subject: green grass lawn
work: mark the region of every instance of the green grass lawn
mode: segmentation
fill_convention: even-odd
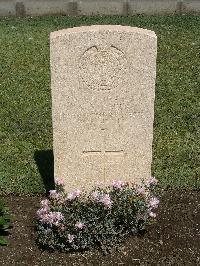
[[[120,24],[146,28],[155,31],[158,37],[158,49],[154,134],[153,159],[152,173],[160,180],[161,187],[182,188],[200,188],[198,157],[200,149],[199,127],[200,77],[200,16],[172,16],[168,17],[142,16],[132,17],[81,17],[73,18],[63,17],[17,18],[0,18],[0,100],[1,104],[0,115],[1,126],[0,137],[1,141],[0,154],[1,165],[0,170],[0,194],[14,193],[19,194],[26,194],[41,193],[45,191],[45,186],[36,162],[35,155],[39,151],[52,150],[51,100],[49,52],[49,33],[60,29],[82,25],[101,24]],[[40,161],[43,165],[43,172],[48,178],[49,160],[41,157]]]

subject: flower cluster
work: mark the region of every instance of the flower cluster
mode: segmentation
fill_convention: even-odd
[[[122,187],[126,184],[122,181],[120,180],[115,180],[113,181],[112,182],[112,187],[115,189],[119,189],[120,190],[124,188]]]
[[[156,209],[158,207],[159,203],[160,202],[158,198],[154,197],[150,198],[148,205],[149,209],[149,216],[153,218],[157,217],[156,216],[156,213],[151,211],[153,210],[151,209]]]
[[[69,234],[67,235],[68,241],[69,243],[73,243],[74,239],[74,235]]]
[[[81,191],[80,190],[76,190],[76,191],[69,193],[68,194],[66,198],[66,200],[72,201],[73,200],[80,197],[81,193]]]
[[[47,199],[41,201],[41,206],[44,208],[49,208],[50,201]]]
[[[48,211],[51,209],[46,208],[42,208],[37,211],[37,213],[38,219],[43,223],[51,226],[52,227],[53,225],[57,226],[61,225],[61,221],[65,220],[64,219],[64,217],[62,213],[60,212],[56,212]]]
[[[79,229],[83,229],[85,227],[84,223],[78,222],[76,222],[75,227]]]
[[[105,194],[105,196],[104,194],[100,200],[101,204],[102,202],[104,206],[106,208],[111,208],[112,202],[110,198],[110,195],[109,194]]]
[[[54,249],[58,248],[66,251],[71,250],[85,249],[92,248],[96,245],[101,246],[104,251],[108,249],[120,240],[123,240],[124,236],[134,234],[143,230],[156,216],[155,210],[159,204],[159,200],[152,192],[154,187],[158,182],[154,177],[150,177],[143,185],[137,185],[124,182],[120,180],[114,180],[109,186],[105,187],[102,184],[94,187],[92,191],[87,193],[78,189],[69,193],[65,193],[64,188],[64,180],[60,179],[55,180],[56,189],[49,192],[49,198],[41,201],[41,208],[37,211],[38,229],[38,242],[43,245]]]
[[[150,178],[146,180],[146,181],[143,185],[137,186],[136,187],[136,192],[141,195],[143,195],[147,197],[148,197],[150,193],[150,189],[154,186],[158,184],[158,180],[154,177],[150,177]]]
[[[61,198],[61,194],[59,193],[55,190],[50,190],[49,192],[49,196],[51,199],[58,200]]]
[[[102,203],[104,207],[110,209],[112,204],[112,202],[109,194],[101,193],[97,191],[93,191],[91,194],[91,196],[92,200],[93,200],[98,203]]]
[[[136,192],[138,195],[142,195],[147,197],[149,195],[149,191],[148,188],[147,188],[144,186],[140,186],[136,188]]]
[[[64,179],[62,179],[56,178],[55,181],[55,185],[58,186],[62,186],[60,187],[64,186],[65,182]]]
[[[37,216],[40,221],[41,222],[49,225],[52,227],[53,225],[58,226],[60,225],[61,221],[65,220],[64,219],[64,215],[61,212],[51,211],[50,201],[47,199],[41,201],[41,207],[37,212]],[[50,194],[50,198],[53,199],[55,199],[55,195],[59,194],[55,191],[52,191]]]

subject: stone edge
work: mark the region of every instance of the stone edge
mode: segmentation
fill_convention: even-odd
[[[50,33],[50,39],[52,39],[64,36],[65,35],[76,33],[92,32],[103,31],[113,31],[118,32],[116,31],[125,32],[131,32],[135,33],[144,34],[151,37],[157,38],[155,32],[150,30],[141,28],[128,26],[116,25],[94,25],[90,26],[86,26],[76,27],[64,29]]]

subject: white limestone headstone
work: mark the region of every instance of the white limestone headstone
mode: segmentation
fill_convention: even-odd
[[[155,33],[149,30],[125,26],[103,25],[95,25],[66,29],[51,33],[50,41],[52,103],[54,163],[55,177],[64,178],[67,192],[82,187],[89,189],[98,181],[107,184],[112,180],[119,180],[140,183],[142,179],[147,179],[151,174],[153,127],[156,68],[157,40]]]

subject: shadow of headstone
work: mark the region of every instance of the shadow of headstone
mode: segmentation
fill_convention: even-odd
[[[46,190],[46,194],[48,194],[49,190],[53,189],[55,188],[54,179],[54,165],[53,150],[42,150],[38,151],[35,151],[34,156],[34,158],[41,176],[43,180],[44,185]]]

